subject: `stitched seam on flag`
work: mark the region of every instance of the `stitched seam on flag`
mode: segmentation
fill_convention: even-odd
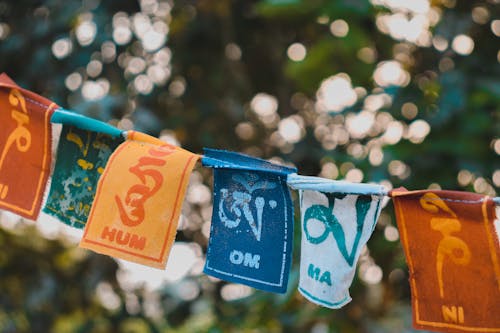
[[[102,183],[104,183],[105,178],[106,178],[109,171],[109,167],[106,167],[98,182],[97,190],[94,198],[94,202],[98,201],[102,190],[102,186],[98,186]],[[82,239],[82,241],[90,241],[85,239],[86,236],[90,227],[91,222],[95,211],[95,205],[92,205],[91,210],[89,214],[87,225],[84,232]],[[115,159],[119,152],[125,149],[127,145],[127,142],[124,142],[124,143],[120,145],[110,157],[107,163],[107,165],[111,165],[111,164]]]
[[[245,280],[254,282],[258,282],[258,283],[267,285],[280,287],[282,286],[282,282],[278,283],[280,284],[276,283],[268,282],[256,279],[243,276],[226,272],[213,268],[211,268],[207,266],[207,268],[208,268],[213,271],[223,275],[235,277]]]
[[[336,306],[340,306],[350,299],[349,298],[347,295],[343,300],[336,302],[333,303],[319,298],[311,294],[305,290],[301,287],[298,287],[299,291],[304,294],[307,298],[311,298],[310,299],[323,304],[326,305],[334,307]]]
[[[420,320],[416,322],[423,326],[425,325],[434,327],[445,328],[450,328],[459,329],[465,331],[478,332],[479,330],[482,332],[500,332],[500,328],[481,327],[467,326],[462,326],[457,324],[453,324],[437,322],[433,322],[429,321]]]
[[[137,257],[143,258],[144,259],[148,259],[155,262],[161,262],[161,257],[159,261],[159,259],[155,257],[143,255],[133,252],[119,248],[92,240],[85,240],[85,242],[86,242],[104,247],[111,249]]]
[[[142,255],[141,254],[125,250],[121,248],[116,247],[95,241],[87,239],[85,239],[87,232],[90,227],[90,223],[88,221],[89,226],[85,228],[85,232],[83,237],[83,241],[93,244],[98,245],[118,251],[138,257],[152,260],[152,261],[161,263],[164,250],[170,234],[170,229],[168,229],[167,233],[162,249],[162,255],[158,258],[150,256]],[[192,156],[188,162],[187,161],[177,192],[178,196],[183,183],[187,166],[194,156]],[[114,155],[109,159],[108,164],[111,164],[116,156],[118,155],[119,148],[115,151],[116,155]],[[98,185],[98,191],[96,194],[94,201],[97,201],[100,195],[101,189]],[[101,177],[103,182],[106,176],[107,178],[107,172],[108,168],[107,167]],[[93,216],[93,208],[89,216],[89,221],[91,221],[91,217]],[[126,147],[123,145],[120,150],[122,150]],[[171,229],[171,222],[169,227]]]
[[[374,219],[373,224],[371,230],[371,232],[372,234],[376,226],[379,214],[380,214],[381,206],[381,201],[379,198],[377,201],[377,206],[374,215]],[[373,198],[372,199],[373,201]],[[370,236],[371,238],[371,235]]]
[[[411,256],[410,251],[408,244],[408,239],[406,227],[406,222],[403,214],[401,205],[397,199],[394,202],[395,209],[396,207],[397,216],[401,222],[402,231],[401,238],[405,251],[407,259],[409,271],[410,271],[410,280],[412,296],[412,300],[415,316],[415,321],[418,322],[420,321],[418,301],[418,294],[414,277],[413,261]]]
[[[55,104],[56,103],[52,103],[49,105],[44,104],[34,100],[28,97],[24,97],[26,101],[28,101],[32,104],[33,104],[37,105],[41,107],[47,108],[53,104]],[[57,107],[59,108],[54,109],[54,111],[63,110],[61,107]]]
[[[440,196],[439,200],[438,198],[430,198],[425,200],[428,201],[444,201],[460,203],[473,204],[481,203],[486,200],[483,198],[476,200],[462,200],[458,199],[442,198]]]
[[[160,260],[160,262],[163,257],[170,235],[172,231],[173,225],[173,220],[175,216],[175,214],[178,208],[178,201],[180,196],[180,192],[182,192],[182,189],[187,168],[190,166],[192,159],[196,156],[191,156],[186,163],[183,171],[177,192],[174,207],[171,218],[170,217],[169,225],[162,249],[159,260]]]
[[[283,280],[286,263],[287,242],[288,242],[287,236],[288,234],[288,223],[285,223],[284,230],[283,254],[282,257],[282,265],[280,275],[280,285],[284,284],[283,283]],[[288,209],[291,205],[291,203],[287,201],[286,195],[285,193],[288,189],[286,185],[287,184],[283,182],[283,177],[278,177],[279,180],[282,188],[283,189],[282,194],[283,192],[283,200],[285,203],[284,222],[288,221]]]
[[[216,272],[220,274],[241,278],[241,279],[250,281],[257,282],[267,285],[276,286],[282,287],[283,285],[284,272],[286,264],[286,258],[287,236],[287,230],[289,224],[285,223],[284,237],[283,248],[282,265],[280,275],[280,279],[279,284],[251,278],[238,275],[220,270],[213,268],[209,266],[210,264],[209,260],[206,261],[205,268]],[[281,191],[283,192],[283,198],[285,205],[290,203],[286,199],[285,191]],[[288,209],[285,209],[284,220],[287,221],[288,213]],[[282,177],[278,177],[283,189],[283,181]],[[211,233],[213,232],[214,224],[211,224]],[[209,254],[211,248],[209,245]]]
[[[49,122],[47,118],[49,116],[51,108],[57,104],[52,103],[48,106],[44,105],[40,103],[35,103],[46,108],[45,112],[44,127],[45,138],[48,139],[44,143],[44,153],[42,163],[42,167],[39,179],[35,196],[32,203],[31,209],[29,210],[10,203],[4,202],[0,200],[0,205],[21,213],[32,216],[36,208],[38,199],[42,185],[45,175],[50,167],[45,169],[45,167],[47,156],[47,145],[50,144],[51,138],[48,137],[47,128]],[[23,96],[25,100],[29,99]],[[41,202],[38,204],[41,205]]]
[[[367,194],[358,192],[350,192],[338,191],[334,190],[330,192],[324,191],[320,191],[318,192],[327,193],[339,193],[349,195],[358,195],[371,196],[375,196],[379,197],[381,196],[385,196],[384,194],[372,193]]]
[[[46,140],[44,143],[44,152],[42,166],[42,171],[37,188],[36,197],[39,197],[41,189],[44,186],[43,181],[46,177],[45,174],[50,171],[50,165],[48,169],[44,169],[47,163],[48,147],[51,143],[51,138],[48,133],[50,120],[49,116],[51,115],[50,111],[56,104],[52,103],[45,109],[45,115],[44,130],[45,134],[44,137]],[[33,206],[31,213],[35,210],[35,203],[34,201]],[[38,204],[41,205],[41,202]]]
[[[83,221],[76,217],[70,216],[48,205],[47,204],[44,208],[56,214],[57,217],[61,216],[68,219],[73,220],[84,226],[87,223]],[[75,223],[70,223],[73,224]]]
[[[500,290],[500,269],[497,256],[495,249],[495,245],[494,240],[492,236],[491,231],[489,227],[490,225],[488,217],[487,206],[487,201],[486,199],[482,206],[483,219],[486,231],[488,242],[490,252],[496,278]]]
[[[454,199],[442,197],[438,197],[440,198],[430,198],[425,200],[428,201],[444,201],[461,203],[470,204],[474,204],[481,203],[485,201],[489,201],[483,197],[479,199],[475,200],[468,200]],[[393,197],[399,197],[410,196],[411,194],[412,193],[406,194],[408,192],[394,192],[388,196]],[[422,193],[418,193],[419,196]]]

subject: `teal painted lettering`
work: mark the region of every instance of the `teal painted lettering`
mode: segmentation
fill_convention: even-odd
[[[356,208],[356,220],[357,226],[355,238],[350,252],[347,249],[345,235],[343,228],[336,217],[333,213],[335,199],[341,199],[346,196],[343,194],[326,193],[329,203],[328,207],[321,205],[313,205],[307,209],[304,215],[304,224],[303,226],[306,238],[311,244],[320,244],[326,240],[331,232],[341,253],[344,258],[349,265],[352,267],[358,247],[360,239],[362,235],[364,222],[371,204],[371,196],[358,196],[355,206]],[[325,227],[324,233],[317,237],[312,236],[309,232],[308,227],[308,222],[314,219],[323,223]]]
[[[320,268],[316,267],[312,264],[310,264],[308,268],[308,276],[316,280],[319,280],[320,276]]]
[[[330,272],[328,271],[324,271],[319,281],[321,283],[325,283],[330,286],[332,286],[331,277]]]
[[[308,276],[313,279],[320,282],[321,283],[325,283],[330,286],[332,285],[331,279],[331,275],[329,271],[325,271],[322,273],[320,268],[319,267],[315,267],[313,264],[309,264],[308,269]]]

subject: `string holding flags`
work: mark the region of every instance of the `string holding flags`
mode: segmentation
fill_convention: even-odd
[[[442,330],[446,332],[500,332],[500,224],[495,227],[495,205],[500,205],[500,199],[466,192],[397,189],[388,193],[382,185],[361,184],[297,175],[296,169],[238,153],[205,148],[203,157],[136,131],[122,131],[106,123],[64,110],[45,98],[19,87],[6,74],[0,74],[0,207],[30,219],[37,220],[51,167],[51,122],[63,124],[50,190],[44,211],[71,226],[85,229],[79,246],[104,254],[157,268],[164,268],[175,237],[182,204],[191,172],[200,156],[204,167],[213,168],[213,211],[204,272],[214,277],[268,291],[286,293],[292,256],[294,212],[289,187],[299,191],[301,242],[299,291],[307,299],[316,304],[330,308],[340,308],[351,300],[349,292],[360,253],[372,234],[380,214],[383,198],[392,197],[399,230],[410,273],[414,327],[421,329]]]

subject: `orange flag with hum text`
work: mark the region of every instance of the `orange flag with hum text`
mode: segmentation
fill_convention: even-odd
[[[190,174],[199,156],[141,133],[129,132],[127,141],[121,144],[111,156],[99,181],[97,191],[80,246],[107,255],[158,268],[164,268],[175,237],[178,221]]]
[[[0,77],[0,209],[5,209],[27,218],[37,220],[50,170],[51,156],[51,132],[50,119],[53,112],[58,106],[52,102],[34,93],[19,87],[3,72]]]
[[[392,190],[398,226],[410,273],[410,284],[412,295],[413,321],[415,328],[449,332],[500,332],[500,251],[498,235],[495,229],[495,204],[489,197],[473,193],[449,191],[407,191],[403,189]]]

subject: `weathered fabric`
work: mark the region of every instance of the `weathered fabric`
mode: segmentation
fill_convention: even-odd
[[[113,153],[99,182],[95,198],[80,246],[115,257],[158,268],[164,268],[175,237],[180,212],[190,174],[199,156],[177,147],[166,144],[158,140],[158,146],[143,142],[127,140]]]
[[[350,302],[349,288],[352,282],[361,250],[370,237],[380,214],[382,194],[384,190],[382,186],[334,181],[322,178],[290,175],[288,183],[291,187],[299,190],[300,200],[302,235],[299,290],[303,296],[312,302],[330,308],[339,308]]]
[[[244,284],[263,290],[282,293],[286,291],[291,260],[293,237],[293,207],[286,183],[286,175],[296,170],[237,153],[209,149],[204,149],[205,155],[202,160],[203,165],[214,168],[214,200],[212,220],[206,264],[204,269],[205,273],[225,280]]]
[[[480,194],[450,191],[409,191],[400,189],[392,191],[398,226],[410,273],[410,283],[412,294],[414,328],[451,332],[500,332],[500,249],[494,226],[495,213],[493,200]]]
[[[0,208],[5,209],[27,218],[37,220],[50,170],[52,144],[50,118],[53,111],[57,105],[42,97],[19,87],[6,74],[0,74],[0,124],[1,128],[0,135]]]
[[[95,194],[98,180],[102,173],[111,154],[123,140],[120,136],[115,138],[105,134],[85,130],[72,126],[64,125],[61,134],[57,151],[57,158],[48,199],[43,211],[76,228],[84,228],[86,223]]]

